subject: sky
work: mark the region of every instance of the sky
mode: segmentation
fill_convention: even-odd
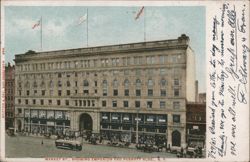
[[[135,20],[136,15],[142,7],[138,6],[88,6],[88,47],[97,46],[139,42],[144,41],[144,29],[146,34],[146,41],[177,39],[181,34],[185,34],[190,37],[190,47],[194,50],[196,57],[196,78],[199,82],[199,92],[205,92],[205,73],[206,69],[205,64],[205,7],[199,6],[146,6],[139,19]],[[13,61],[15,54],[23,54],[29,50],[41,51],[41,36],[40,27],[32,28],[42,17],[42,25],[43,51],[59,50],[73,48],[81,48],[87,46],[87,23],[83,22],[82,24],[78,25],[79,18],[87,13],[87,6],[5,6],[5,20],[4,24],[5,40],[5,62],[15,63]],[[144,26],[144,15],[145,17],[145,29]]]

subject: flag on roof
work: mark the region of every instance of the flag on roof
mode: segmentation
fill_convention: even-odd
[[[139,19],[144,10],[144,6],[142,7],[141,8],[137,14],[136,15],[135,20]]]

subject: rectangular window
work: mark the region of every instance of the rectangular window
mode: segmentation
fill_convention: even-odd
[[[164,55],[160,56],[159,57],[160,64],[164,64],[166,61],[166,56],[162,56]]]
[[[70,94],[70,90],[67,90],[67,96],[71,95]]]
[[[21,104],[21,99],[18,99],[18,104]]]
[[[52,100],[48,100],[48,104],[51,105],[52,105]]]
[[[118,90],[116,89],[114,90],[113,91],[113,96],[118,96]]]
[[[180,123],[180,115],[173,115],[173,122],[176,123]]]
[[[138,108],[140,107],[140,101],[135,101],[135,107]]]
[[[25,102],[26,106],[28,104],[28,100],[26,98]]]
[[[174,101],[173,104],[173,108],[176,109],[180,109],[180,102],[178,101]]]
[[[179,96],[179,89],[176,89],[175,87],[174,92],[174,96],[177,97]]]
[[[22,92],[21,94],[21,90],[19,90],[19,96],[21,96]]]
[[[129,105],[129,102],[127,101],[123,101],[123,105],[126,109]]]
[[[129,90],[127,89],[124,90],[124,95],[127,96],[129,96]]]
[[[152,108],[153,104],[153,102],[151,101],[147,101],[147,108]]]
[[[117,107],[117,101],[112,101],[112,105],[113,107]]]
[[[58,90],[58,96],[61,96],[62,95],[62,91],[60,90]]]
[[[60,105],[61,104],[60,100],[57,100],[57,105]]]
[[[27,90],[27,96],[29,96],[29,90]]]
[[[153,56],[149,56],[145,59],[147,59],[147,64],[154,64],[155,62],[155,57]]]
[[[153,96],[153,89],[148,89],[148,96]]]
[[[20,108],[18,108],[18,114],[22,113],[22,109]]]
[[[69,100],[65,100],[65,105],[69,106],[67,105],[69,105]]]
[[[45,90],[42,90],[42,96],[45,96]]]
[[[140,76],[141,74],[141,69],[136,69],[136,71],[135,71],[137,76]]]
[[[106,107],[107,105],[107,103],[104,99],[102,102],[102,107]]]
[[[34,98],[33,100],[33,104],[35,105],[36,104],[36,100]]]
[[[44,100],[40,100],[40,104],[43,105],[44,105]]]
[[[129,70],[124,70],[124,75],[129,75]]]
[[[96,95],[98,92],[98,90],[97,89],[94,90],[95,92]]]
[[[95,81],[95,87],[97,87],[97,81]]]
[[[126,66],[130,65],[130,57],[125,57],[121,59],[123,60],[123,65]]]
[[[166,96],[166,90],[160,90],[160,96]]]
[[[103,96],[107,96],[107,89],[103,89]]]
[[[165,108],[166,106],[166,102],[164,101],[160,101],[160,108]]]
[[[138,90],[137,88],[136,92],[136,96],[141,96],[141,90]]]
[[[75,81],[75,87],[77,87],[77,83],[79,82]]]
[[[84,95],[88,95],[89,93],[89,91],[87,90],[83,90]]]
[[[58,87],[61,87],[62,85],[61,81],[58,81]]]
[[[79,91],[75,90],[75,94],[77,94],[77,92]]]
[[[179,79],[174,79],[174,85],[177,86],[179,85]]]
[[[160,75],[165,75],[166,73],[166,69],[165,68],[161,68],[160,71]]]
[[[58,73],[58,78],[61,78],[62,76],[62,74],[60,73]]]

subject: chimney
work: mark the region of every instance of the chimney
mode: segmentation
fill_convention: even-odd
[[[195,102],[198,102],[199,98],[198,89],[198,80],[196,80],[195,83]]]

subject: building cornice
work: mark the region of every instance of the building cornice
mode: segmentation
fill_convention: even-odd
[[[138,52],[156,51],[159,50],[181,49],[187,49],[189,46],[189,38],[185,36],[182,36],[177,39],[171,40],[164,40],[158,41],[144,42],[125,44],[102,46],[84,48],[70,49],[64,50],[50,51],[33,53],[19,54],[15,55],[15,61],[16,63],[23,62],[31,60],[34,61],[34,60],[47,59],[55,59],[71,57],[70,58],[76,57],[87,56],[103,56],[113,54],[129,53]]]

